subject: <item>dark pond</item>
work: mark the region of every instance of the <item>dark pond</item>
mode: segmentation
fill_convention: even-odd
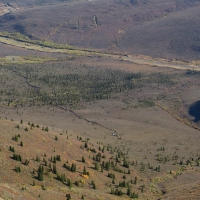
[[[193,121],[195,122],[199,122],[200,120],[200,100],[195,102],[190,106],[189,110],[189,114],[195,118]]]

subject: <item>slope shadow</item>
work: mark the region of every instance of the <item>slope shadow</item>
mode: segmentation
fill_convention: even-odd
[[[192,116],[196,118],[193,120],[193,121],[197,123],[198,122],[200,121],[200,100],[195,102],[190,106],[188,113]]]

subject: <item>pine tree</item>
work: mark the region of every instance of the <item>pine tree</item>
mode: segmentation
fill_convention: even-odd
[[[114,190],[115,189],[111,188],[111,194],[115,195],[114,194]]]
[[[59,155],[57,155],[56,158],[57,161],[61,161],[61,156]]]
[[[72,183],[70,179],[68,179],[68,185],[71,190],[73,184]]]
[[[21,168],[19,167],[15,167],[15,171],[18,173],[21,173]]]
[[[82,158],[82,162],[85,163],[85,159],[83,155]]]
[[[99,163],[97,161],[95,164],[95,170],[99,171]]]
[[[76,164],[72,163],[71,167],[71,171],[74,172],[76,172]]]
[[[23,142],[21,140],[20,146],[23,147]]]
[[[86,167],[84,165],[83,174],[86,175],[87,174]]]
[[[55,135],[55,140],[58,141],[58,137],[56,136]]]
[[[39,162],[40,162],[40,159],[38,155],[37,154],[36,161]]]
[[[43,181],[43,172],[39,171],[38,172],[38,177],[37,177],[39,181]]]
[[[86,141],[84,147],[87,148],[88,148],[88,145]]]
[[[101,164],[101,171],[103,174],[103,166]]]
[[[96,189],[96,185],[93,180],[92,180],[91,184],[93,189]]]
[[[130,196],[131,196],[131,191],[130,186],[127,190],[127,195]]]
[[[52,172],[55,174],[57,174],[57,169],[55,164],[54,163]]]
[[[137,177],[135,177],[134,184],[137,184]]]

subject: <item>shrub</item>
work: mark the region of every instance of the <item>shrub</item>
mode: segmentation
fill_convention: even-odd
[[[20,173],[21,173],[21,168],[19,167],[15,167],[14,171],[15,169],[15,172]]]

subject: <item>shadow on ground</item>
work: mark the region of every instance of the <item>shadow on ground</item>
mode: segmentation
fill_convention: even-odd
[[[195,122],[199,122],[200,120],[200,100],[195,102],[190,106],[189,110],[189,114],[195,118],[193,121]]]

